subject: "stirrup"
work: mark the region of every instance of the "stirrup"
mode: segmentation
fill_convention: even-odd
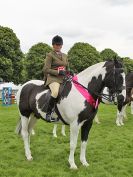
[[[53,118],[52,116],[52,112],[51,114],[47,113],[46,116],[45,120],[48,122],[58,122],[59,120],[59,118]]]

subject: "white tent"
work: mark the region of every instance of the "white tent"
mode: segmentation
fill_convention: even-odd
[[[3,87],[11,87],[12,89],[12,91],[14,91],[15,96],[17,92],[21,85],[15,85],[14,83],[10,82],[8,83],[1,83],[0,86],[0,100],[2,97],[2,91]]]
[[[2,90],[4,86],[5,87],[11,87],[13,91],[14,90],[18,90],[20,86],[21,85],[15,85],[14,83],[10,82],[8,83],[4,83],[0,84],[0,90]]]

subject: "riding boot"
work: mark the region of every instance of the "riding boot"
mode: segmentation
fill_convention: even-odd
[[[56,98],[55,98],[51,96],[49,101],[46,115],[46,121],[49,122],[57,122],[58,120],[57,119],[52,117],[52,113],[55,112],[53,110],[55,106],[56,102]]]

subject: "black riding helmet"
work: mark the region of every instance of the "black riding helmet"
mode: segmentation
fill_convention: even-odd
[[[59,45],[63,45],[63,41],[62,37],[61,37],[57,35],[54,37],[53,37],[52,41],[52,45],[56,44]]]

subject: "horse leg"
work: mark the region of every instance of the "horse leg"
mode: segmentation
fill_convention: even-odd
[[[89,132],[92,126],[92,121],[86,121],[81,128],[81,144],[80,159],[81,163],[85,166],[89,166],[88,162],[86,160],[86,149],[87,143]]]
[[[61,132],[63,136],[66,136],[65,131],[65,125],[62,125],[62,127]]]
[[[126,115],[126,106],[125,104],[122,108],[121,113],[120,111],[119,119],[120,125],[124,125],[124,121],[123,123],[124,118],[128,117]]]
[[[123,114],[123,107],[121,111],[117,110],[117,114],[116,125],[119,126],[124,125],[123,120],[124,115]]]
[[[32,113],[30,116],[28,127],[28,132],[31,134],[33,131],[33,129],[37,121],[37,119]]]
[[[57,133],[57,124],[54,124],[53,133],[53,137],[57,138],[55,137],[57,137],[56,131]]]
[[[35,135],[35,131],[36,130],[32,129],[31,134],[34,135]]]
[[[34,130],[33,129],[37,121],[36,117],[32,114],[31,113],[28,126],[29,138],[29,148],[30,146],[30,135],[32,134]]]
[[[71,124],[70,125],[70,150],[69,161],[68,159],[70,166],[70,168],[73,169],[77,169],[77,167],[75,163],[74,156],[75,151],[77,143],[78,135],[79,131],[79,127],[77,122],[78,121],[74,122]]]
[[[133,101],[131,101],[131,114],[133,114]]]
[[[123,108],[123,118],[126,120],[128,120],[126,112],[126,109],[127,105],[126,104]]]
[[[31,135],[35,135],[35,130],[33,128],[31,131]],[[31,113],[29,121],[30,123],[30,120],[33,115]]]
[[[53,137],[57,137],[57,132],[56,134],[57,130],[57,124],[54,124],[53,133]],[[61,134],[64,136],[66,136],[65,131],[65,125],[62,125]]]
[[[126,110],[126,105],[122,106],[121,110],[117,110],[117,117],[116,122],[117,126],[119,126],[124,125],[123,120],[123,118],[126,118],[126,112],[125,108]]]
[[[121,101],[119,101],[117,109],[117,113],[116,124],[117,126],[121,126],[123,123],[122,124],[123,120],[123,107],[124,107],[122,103],[119,102]]]
[[[97,113],[94,119],[97,124],[100,124],[99,117],[98,118]]]
[[[120,117],[121,111],[117,110],[117,114],[116,123],[117,126],[121,126],[120,121]]]
[[[124,96],[122,95],[118,95],[117,98],[117,104],[118,102],[117,107],[117,115],[116,122],[117,126],[119,126],[124,125],[123,121],[124,115],[124,111],[125,105]]]
[[[22,128],[21,133],[23,138],[25,151],[25,155],[27,159],[28,160],[32,160],[31,151],[30,152],[29,141],[29,136],[28,127],[29,121],[28,117],[22,116],[21,117]]]

